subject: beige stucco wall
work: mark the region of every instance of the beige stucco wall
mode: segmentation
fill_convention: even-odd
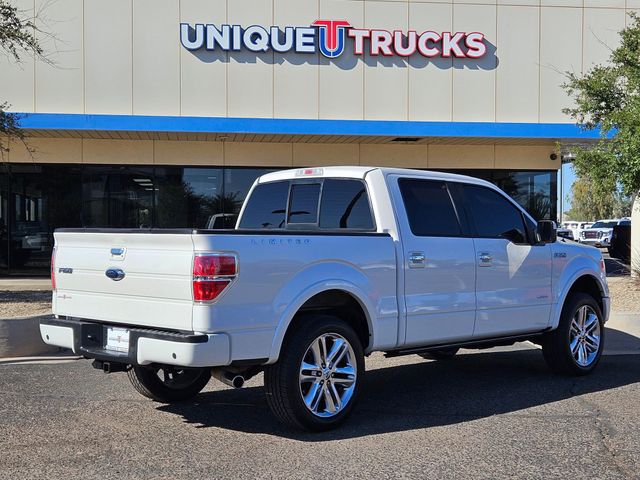
[[[59,163],[123,164],[265,166],[365,165],[444,169],[461,168],[539,169],[558,169],[559,161],[550,160],[549,155],[553,152],[554,146],[458,145],[443,145],[437,144],[419,145],[354,144],[227,142],[145,140],[111,140],[63,138],[29,138],[28,143],[33,152],[29,153],[20,141],[12,141],[5,161],[17,163],[33,162],[38,163],[52,162]]]
[[[0,56],[0,93],[18,111],[33,112],[219,116],[239,117],[518,122],[566,122],[561,110],[569,101],[560,86],[564,70],[578,72],[606,59],[626,21],[625,11],[640,7],[640,0],[474,0],[467,2],[444,0],[134,0],[11,0],[28,14],[39,10],[43,29],[52,32],[55,38],[39,35],[53,65],[26,59],[18,66]],[[474,67],[466,60],[438,59],[431,63],[416,55],[409,59],[351,58],[346,54],[334,61],[303,54],[246,53],[195,55],[180,46],[179,22],[200,22],[273,25],[307,25],[319,18],[346,18],[356,27],[450,31],[482,31],[497,50]]]

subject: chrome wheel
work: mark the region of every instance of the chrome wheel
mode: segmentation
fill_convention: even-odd
[[[300,393],[308,410],[318,417],[333,417],[345,408],[352,398],[356,386],[357,374],[357,365],[354,350],[347,340],[339,334],[331,333],[326,333],[315,339],[308,348],[302,359],[299,372],[299,379]]]
[[[584,367],[590,366],[598,356],[601,340],[601,330],[599,318],[594,310],[589,305],[582,305],[577,310],[572,319],[569,332],[570,350],[573,358],[577,365]]]

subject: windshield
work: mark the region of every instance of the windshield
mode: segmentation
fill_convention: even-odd
[[[617,225],[617,222],[615,221],[611,221],[613,222],[597,222],[590,228],[595,228],[593,229],[600,228],[612,228]]]

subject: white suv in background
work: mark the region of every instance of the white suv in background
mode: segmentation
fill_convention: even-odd
[[[562,222],[562,228],[568,230],[572,231],[572,238],[577,241],[580,239],[580,235],[583,230],[590,228],[593,224],[593,222],[573,221]]]
[[[573,231],[574,239],[578,240],[580,238],[581,232],[592,227],[593,223],[594,222],[578,222],[577,227],[573,227]]]
[[[596,247],[605,248],[610,246],[611,239],[613,232],[613,228],[617,225],[630,225],[631,221],[627,218],[617,219],[599,220],[589,228],[582,230],[579,236],[579,242]]]

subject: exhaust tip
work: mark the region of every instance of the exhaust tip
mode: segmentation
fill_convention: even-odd
[[[244,376],[240,374],[226,370],[215,368],[211,372],[213,377],[225,384],[234,388],[238,389],[243,387],[246,380]]]
[[[245,380],[243,376],[237,375],[232,380],[232,384],[234,388],[238,389],[243,387],[245,382]]]

